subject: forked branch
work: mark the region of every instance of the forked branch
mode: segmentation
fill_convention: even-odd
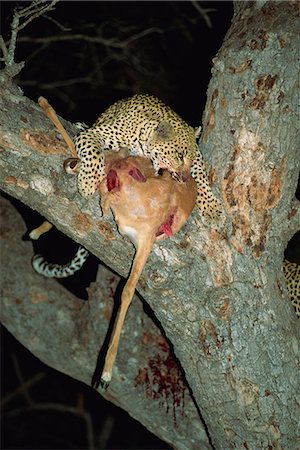
[[[15,53],[18,33],[35,19],[54,9],[55,4],[60,0],[45,1],[47,0],[33,0],[29,6],[22,8],[15,8],[13,18],[11,24],[11,35],[9,43],[6,43],[1,34],[0,39],[0,47],[3,53],[2,61],[4,61],[5,65],[4,73],[12,78],[20,72],[24,66],[24,62],[15,63]]]

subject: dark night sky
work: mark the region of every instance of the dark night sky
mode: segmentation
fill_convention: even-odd
[[[17,61],[25,59],[26,65],[20,77],[21,84],[26,94],[35,100],[40,95],[46,96],[61,115],[73,121],[82,120],[90,123],[109,105],[115,100],[140,92],[154,94],[160,97],[193,125],[198,125],[205,102],[205,94],[210,77],[211,61],[218,50],[229,26],[233,11],[232,2],[199,2],[203,8],[215,9],[209,15],[213,27],[209,29],[194,5],[190,1],[178,2],[81,2],[65,1],[57,4],[56,9],[48,14],[60,24],[67,27],[70,31],[64,31],[52,21],[40,17],[21,32],[20,38],[48,37],[77,34],[91,37],[100,36],[106,39],[113,39],[120,43],[134,35],[153,28],[157,30],[142,37],[128,44],[125,49],[86,42],[82,39],[55,42],[43,48],[40,44],[19,42],[17,49]],[[7,35],[11,14],[16,2],[4,2],[2,7],[3,33]],[[85,81],[50,89],[45,84],[78,78],[90,78]]]

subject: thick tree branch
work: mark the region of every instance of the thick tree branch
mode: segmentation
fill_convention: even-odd
[[[2,222],[1,233],[2,238],[1,247],[1,284],[2,288],[1,305],[1,321],[18,340],[43,362],[89,385],[96,365],[98,351],[105,338],[113,306],[112,294],[118,283],[118,278],[101,265],[96,281],[90,289],[89,302],[84,302],[77,299],[54,280],[48,280],[36,274],[30,266],[32,251],[31,243],[20,240],[26,230],[20,217],[9,201],[0,197]],[[135,298],[125,325],[115,378],[108,391],[99,391],[105,398],[124,409],[162,439],[179,449],[188,450],[201,448],[210,449],[195,406],[166,341],[157,327],[146,315],[139,299]],[[151,364],[156,364],[156,370],[161,370],[163,382],[167,370],[166,384],[155,400],[153,395],[158,387],[152,379]]]

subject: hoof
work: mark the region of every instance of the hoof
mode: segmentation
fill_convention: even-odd
[[[106,390],[108,387],[110,383],[112,377],[110,372],[103,372],[100,382],[101,388]]]

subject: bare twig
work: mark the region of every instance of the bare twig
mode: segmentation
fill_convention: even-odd
[[[17,396],[20,394],[23,394],[25,388],[27,390],[37,383],[38,383],[43,379],[46,377],[46,373],[41,372],[36,374],[36,375],[19,385],[13,392],[9,393],[1,399],[1,408],[3,408],[12,400]]]
[[[115,426],[115,420],[113,416],[109,415],[104,418],[103,424],[100,431],[96,437],[97,443],[98,448],[103,449],[107,448],[107,445],[110,438],[112,434],[112,432]]]
[[[80,40],[78,41],[92,43],[101,44],[107,47],[117,48],[121,49],[125,48],[130,44],[135,41],[140,39],[150,34],[157,33],[164,33],[163,29],[155,27],[152,27],[136,33],[123,40],[118,41],[116,38],[108,39],[100,35],[96,36],[90,36],[83,34],[79,33],[66,35],[61,35],[42,37],[38,37],[34,38],[25,36],[19,39],[19,42],[29,42],[38,44],[43,43],[47,43],[48,44],[56,42],[73,41]]]
[[[74,85],[75,84],[81,84],[86,83],[90,84],[92,81],[92,74],[90,74],[84,77],[76,77],[65,80],[58,80],[46,82],[42,82],[34,80],[27,80],[18,82],[19,85],[26,86],[39,86],[41,90],[49,90],[59,88],[61,88]]]
[[[53,10],[55,5],[60,0],[45,1],[47,0],[33,0],[31,4],[27,7],[23,8],[15,8],[11,26],[11,36],[9,44],[5,44],[4,40],[2,36],[0,36],[0,45],[4,55],[3,60],[5,63],[5,70],[7,74],[11,77],[13,77],[19,73],[22,69],[24,65],[24,62],[16,63],[14,59],[15,57],[15,53],[17,38],[19,32],[35,19],[41,16],[47,12]]]
[[[15,371],[20,384],[19,387],[20,391],[28,404],[28,405],[32,405],[34,403],[31,397],[28,389],[28,385],[24,380],[19,363],[14,353],[12,355],[12,359]]]
[[[55,24],[59,29],[65,32],[71,31],[73,29],[66,27],[56,20],[50,16],[46,15],[44,15],[44,18]]]
[[[0,37],[0,47],[3,53],[3,58],[0,59],[4,61],[7,58],[8,54],[8,50],[4,40],[1,34]]]
[[[216,9],[214,8],[204,8],[200,5],[198,1],[192,0],[191,2],[195,9],[199,12],[206,24],[208,28],[212,29],[212,23],[208,13],[216,11]]]
[[[49,11],[53,10],[55,5],[60,0],[54,0],[50,1],[44,0],[33,0],[31,4],[25,8],[15,10],[14,17],[16,17],[18,21],[17,32],[18,32],[27,26],[30,22],[44,14]],[[19,23],[21,18],[27,19],[23,23]]]
[[[59,80],[51,82],[46,82],[44,83],[37,80],[18,80],[18,85],[23,87],[30,86],[38,86],[41,91],[45,90],[50,91],[59,98],[60,98],[62,102],[68,104],[68,108],[71,110],[75,108],[76,104],[70,95],[69,95],[60,88],[71,86],[78,84],[85,84],[89,86],[98,86],[112,88],[115,90],[124,91],[135,93],[135,87],[121,82],[117,82],[106,80],[102,77],[100,72],[98,72],[98,79],[94,78],[92,73],[84,77],[76,77],[69,80]]]
[[[43,403],[41,404],[33,404],[29,406],[21,408],[17,408],[7,412],[4,414],[3,412],[3,417],[8,418],[15,417],[21,414],[34,411],[54,411],[76,415],[84,420],[86,426],[88,445],[89,443],[89,450],[95,450],[94,437],[94,433],[92,419],[90,413],[86,410],[82,410],[81,408],[68,406],[68,405],[57,403]]]

